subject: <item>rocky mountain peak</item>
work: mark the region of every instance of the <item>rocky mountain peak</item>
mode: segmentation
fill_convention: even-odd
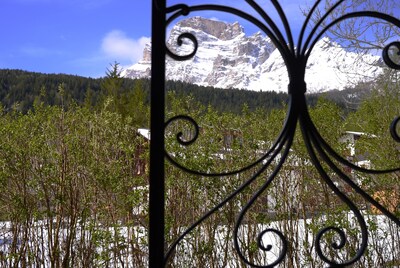
[[[184,39],[182,44],[178,45],[177,38],[183,33],[192,33],[198,41],[198,50],[193,58],[183,61],[177,61],[167,57],[166,64],[166,80],[178,80],[199,85],[220,88],[238,88],[259,91],[287,91],[289,80],[286,66],[279,51],[274,46],[269,38],[264,34],[259,32],[247,37],[243,28],[238,22],[230,23],[198,17],[193,17],[178,22],[172,28],[167,43],[169,49],[178,55],[189,55],[193,50],[193,44],[189,39]],[[382,72],[382,68],[376,65],[379,56],[365,54],[361,55],[354,52],[348,51],[325,36],[317,42],[308,61],[305,80],[308,92],[316,92],[332,90],[342,90],[347,87],[351,87],[360,82],[369,82]],[[133,78],[150,77],[151,44],[147,44],[144,50],[143,59],[127,69],[122,73],[126,77]],[[358,61],[361,56],[363,61]]]
[[[143,52],[143,56],[142,61],[151,63],[151,44],[149,43],[147,44],[146,44],[144,49]]]
[[[225,22],[199,17],[199,16],[180,21],[176,24],[175,28],[189,28],[199,30],[205,33],[213,36],[221,40],[230,40],[244,33],[243,27],[237,22],[230,24]]]

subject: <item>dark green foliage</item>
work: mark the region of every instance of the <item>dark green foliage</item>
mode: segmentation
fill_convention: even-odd
[[[361,103],[370,96],[373,89],[374,83],[370,82],[366,82],[358,84],[351,88],[346,88],[341,91],[337,90],[333,90],[323,93],[312,94],[308,95],[309,99],[308,100],[311,105],[314,105],[316,100],[320,98],[321,96],[336,103],[346,114],[353,111],[357,110]]]
[[[19,70],[0,70],[0,100],[6,110],[9,110],[17,104],[19,104],[19,110],[24,113],[31,109],[35,100],[39,100],[47,105],[60,105],[61,101],[58,97],[58,86],[63,83],[65,86],[65,94],[72,100],[74,100],[78,103],[83,103],[86,93],[89,89],[93,92],[92,96],[97,95],[100,89],[100,79],[84,78],[84,77],[61,74],[48,74],[36,73]]]
[[[120,71],[114,62],[106,73],[106,77],[96,79],[63,74],[46,74],[15,70],[4,69],[0,70],[0,101],[6,111],[18,110],[24,113],[33,108],[34,101],[39,101],[45,105],[61,105],[61,100],[58,91],[59,84],[64,84],[64,106],[69,107],[72,102],[82,105],[93,107],[97,107],[102,105],[106,96],[112,96],[116,105],[121,113],[126,113],[129,101],[123,98],[135,97],[135,90],[141,89],[143,101],[149,104],[150,81],[146,79],[129,79],[120,77]],[[285,107],[289,96],[285,93],[253,91],[236,89],[219,89],[194,85],[179,81],[167,81],[166,85],[167,91],[174,91],[177,96],[190,95],[204,106],[211,106],[220,112],[232,112],[237,114],[241,113],[244,105],[251,111],[259,109],[268,111]],[[326,93],[308,94],[307,99],[310,106],[314,106],[321,95],[335,102],[347,111],[357,108],[365,93],[365,88],[371,88],[367,85],[341,91],[333,91]]]
[[[167,90],[171,90],[177,93],[178,96],[190,94],[199,102],[206,106],[210,105],[220,112],[229,112],[240,113],[245,103],[252,112],[258,108],[269,110],[277,108],[282,108],[287,101],[288,97],[287,93],[267,92],[260,92],[236,89],[218,89],[211,87],[204,87],[190,84],[178,81],[168,81],[166,86]]]

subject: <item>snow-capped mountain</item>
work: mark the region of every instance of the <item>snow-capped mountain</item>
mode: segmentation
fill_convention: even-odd
[[[193,43],[188,39],[184,39],[181,46],[176,45],[179,35],[183,33],[192,33],[198,41],[198,51],[190,60],[180,61],[167,57],[166,68],[166,79],[171,80],[179,80],[199,85],[221,88],[240,88],[258,91],[287,91],[288,79],[286,67],[280,53],[274,46],[269,38],[259,33],[246,37],[243,27],[236,22],[232,24],[198,17],[193,17],[179,22],[172,28],[167,43],[168,48],[176,54],[181,55],[190,54],[193,50]],[[307,87],[309,92],[317,92],[335,89],[340,90],[363,81],[369,81],[382,72],[382,68],[375,66],[381,57],[367,54],[361,55],[354,52],[347,51],[338,44],[325,37],[318,41],[312,52],[307,65],[306,78]],[[150,77],[151,44],[147,44],[144,50],[143,59],[125,70],[122,75],[131,78]]]

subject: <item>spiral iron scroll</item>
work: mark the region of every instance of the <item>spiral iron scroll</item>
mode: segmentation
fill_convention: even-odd
[[[400,171],[400,167],[388,170],[379,170],[363,168],[353,164],[338,154],[322,137],[310,117],[305,97],[307,86],[304,80],[307,61],[316,43],[329,29],[343,20],[366,17],[381,20],[394,26],[400,28],[400,20],[389,15],[373,11],[361,11],[348,13],[341,16],[321,27],[330,14],[343,4],[344,0],[337,1],[315,24],[304,41],[306,29],[321,0],[316,1],[305,20],[299,36],[297,47],[295,46],[287,18],[282,8],[277,0],[271,0],[283,24],[285,33],[282,33],[270,16],[254,0],[245,0],[258,14],[257,18],[241,10],[221,5],[196,5],[192,6],[181,4],[168,7],[166,11],[169,15],[166,22],[167,26],[178,17],[187,15],[194,11],[219,11],[233,14],[250,22],[256,26],[268,36],[279,51],[287,67],[290,82],[288,90],[290,100],[288,114],[282,130],[269,150],[256,161],[237,170],[219,173],[211,173],[204,171],[191,169],[178,162],[171,154],[165,151],[166,158],[172,163],[186,172],[207,177],[215,177],[226,176],[240,173],[258,165],[263,165],[258,171],[231,194],[182,233],[170,247],[165,256],[165,264],[179,243],[195,228],[211,215],[231,200],[260,176],[270,165],[274,160],[279,162],[260,189],[255,193],[241,212],[236,222],[234,233],[234,246],[241,260],[252,267],[273,267],[282,262],[287,252],[287,242],[285,236],[278,230],[269,228],[262,231],[257,238],[258,249],[269,252],[274,245],[263,245],[262,238],[266,233],[272,233],[278,236],[282,243],[279,255],[273,263],[260,265],[253,263],[245,256],[240,246],[238,236],[239,228],[247,211],[257,199],[270,185],[276,177],[287,158],[294,138],[297,124],[299,124],[305,144],[312,162],[325,182],[330,188],[353,212],[361,230],[361,242],[359,248],[351,259],[339,263],[324,254],[321,246],[324,235],[331,231],[339,235],[340,241],[331,245],[333,249],[342,249],[346,243],[346,232],[336,226],[329,226],[319,231],[316,237],[315,247],[318,255],[324,262],[333,267],[345,267],[358,261],[365,252],[368,241],[368,230],[365,220],[357,206],[335,185],[329,175],[329,171],[335,172],[341,180],[393,221],[396,225],[400,227],[400,219],[398,218],[365,192],[344,173],[335,162],[367,174],[382,174]],[[171,58],[181,61],[189,59],[195,55],[199,45],[195,36],[190,33],[183,33],[178,37],[177,45],[181,45],[184,38],[190,40],[193,45],[193,51],[187,55],[178,55],[167,48],[166,52]],[[183,147],[196,141],[199,134],[199,128],[195,120],[187,116],[181,115],[170,119],[165,123],[165,129],[174,121],[183,120],[191,124],[195,129],[195,135],[188,141],[182,140],[182,133],[177,134],[176,139]],[[393,69],[400,70],[399,62],[393,61],[390,52],[393,48],[400,52],[400,42],[392,42],[383,49],[383,59],[387,66]],[[394,119],[390,127],[390,133],[395,141],[400,142],[400,135],[398,131],[400,120],[400,116]]]

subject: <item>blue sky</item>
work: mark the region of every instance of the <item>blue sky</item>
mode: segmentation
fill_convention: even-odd
[[[140,60],[144,44],[150,40],[151,30],[151,0],[0,0],[0,19],[2,42],[0,42],[0,68],[20,69],[48,73],[63,73],[94,77],[103,76],[109,64],[115,61],[120,62],[122,66],[128,66]],[[294,11],[299,13],[298,0],[282,0],[282,4],[290,14]],[[216,16],[220,19],[234,22],[238,18],[225,16],[220,13],[212,14],[199,13],[194,15],[202,15],[210,17]],[[243,1],[235,0],[239,7],[244,9],[249,6]],[[192,4],[207,3],[209,1],[194,0],[185,2]],[[257,31],[244,23],[245,28],[249,33]],[[213,4],[227,3],[222,0],[212,0]],[[169,0],[168,5],[186,1]],[[294,17],[301,17],[300,13]]]
[[[122,66],[128,66],[140,60],[144,44],[150,40],[151,30],[151,0],[0,0],[0,19],[2,42],[0,42],[0,68],[7,68],[49,73],[63,73],[94,77],[103,76],[109,64],[115,61],[120,62]],[[298,10],[297,0],[283,0],[286,10],[294,9]],[[204,3],[209,1],[194,0],[185,2],[192,4]],[[169,0],[168,5],[186,1]],[[223,20],[235,21],[235,18],[222,17]],[[227,1],[214,0],[210,3],[222,3]],[[240,5],[247,6],[243,1],[235,0]],[[244,25],[249,32],[254,31],[250,26]],[[215,14],[207,14],[211,18]]]
[[[0,68],[20,69],[48,73],[63,73],[94,77],[103,76],[110,63],[117,61],[123,66],[128,66],[138,61],[141,57],[144,44],[150,41],[151,29],[151,0],[0,0],[0,22],[1,28],[0,57]],[[300,10],[300,5],[304,6],[312,0],[280,0],[293,28],[295,35],[304,20]],[[243,0],[190,0],[168,0],[168,5],[184,2],[194,5],[201,3],[223,4],[228,2],[238,8],[247,11],[251,9]],[[219,13],[207,13],[201,12],[192,15],[202,15],[206,17],[216,17],[224,21],[235,22],[238,18]],[[273,18],[277,19],[269,0],[260,0],[258,1]],[[249,23],[239,20],[249,34],[259,30],[252,27]]]
[[[0,68],[14,68],[49,73],[64,73],[95,77],[103,76],[110,62],[118,61],[122,64],[129,64],[136,61],[140,57],[143,43],[148,42],[150,36],[151,2],[139,0],[0,0],[0,19],[2,42],[0,42]]]

